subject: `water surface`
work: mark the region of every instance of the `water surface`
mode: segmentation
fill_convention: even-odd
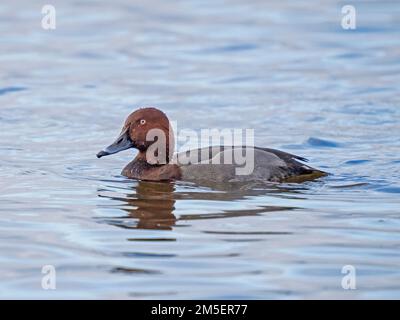
[[[342,2],[281,1],[274,3],[263,1],[112,1],[51,1],[57,11],[57,30],[45,31],[40,26],[42,1],[1,1],[0,17],[0,298],[262,299],[331,298],[400,298],[400,91],[400,5],[395,1],[357,1],[357,29],[345,31],[340,26]],[[187,183],[148,183],[129,180],[119,175],[122,168],[135,154],[129,151],[99,160],[94,155],[115,138],[126,116],[137,106],[157,105],[183,128],[198,130],[205,128],[255,128],[256,145],[276,148],[310,158],[310,164],[331,173],[327,178],[301,184],[229,186],[199,186]],[[43,265],[54,265],[57,273],[57,290],[43,290],[41,286]],[[357,290],[343,290],[341,269],[345,264],[356,267]]]

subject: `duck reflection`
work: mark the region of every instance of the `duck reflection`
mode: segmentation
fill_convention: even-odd
[[[233,209],[227,208],[226,210],[216,209],[215,212],[202,212],[187,214],[180,214],[178,218],[174,213],[175,209],[176,201],[213,201],[236,201],[245,199],[249,197],[260,196],[268,194],[274,194],[280,197],[285,198],[295,197],[301,200],[301,190],[291,189],[273,186],[258,188],[253,185],[234,185],[230,184],[222,186],[213,186],[209,190],[201,189],[193,185],[175,185],[174,183],[137,181],[134,186],[129,187],[130,193],[125,187],[121,193],[121,188],[107,187],[107,189],[99,190],[99,196],[118,201],[118,208],[126,212],[125,216],[104,218],[105,222],[126,229],[141,229],[172,230],[176,225],[177,221],[187,221],[209,219],[215,219],[244,216],[253,216],[275,211],[288,210],[296,209],[294,207],[284,206],[273,206],[265,205],[252,208],[241,208]]]
[[[130,217],[138,219],[138,222],[135,228],[144,229],[148,229],[171,230],[175,224],[177,219],[173,212],[175,208],[174,192],[175,188],[174,184],[170,183],[143,182],[139,182],[136,191],[137,199],[131,198],[127,200],[130,208],[137,207],[134,209],[123,209],[128,212]]]
[[[119,192],[118,196],[106,195],[99,191],[99,196],[115,200],[124,202],[120,209],[127,213],[127,216],[120,217],[107,220],[107,223],[123,228],[136,229],[147,229],[170,230],[175,225],[177,218],[173,213],[175,204],[174,195],[175,187],[173,183],[151,182],[138,181],[136,187],[132,188],[132,192],[121,195]]]

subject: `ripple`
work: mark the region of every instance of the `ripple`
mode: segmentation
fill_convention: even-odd
[[[247,232],[243,231],[202,231],[205,233],[211,234],[230,235],[289,235],[293,234],[292,232],[268,231],[251,231]]]
[[[25,87],[6,87],[4,88],[0,88],[0,96],[3,95],[10,93],[22,91],[27,90],[27,88]]]
[[[138,242],[159,242],[159,241],[163,242],[167,241],[168,242],[173,242],[178,240],[174,238],[128,238],[127,241]]]
[[[347,165],[358,165],[365,164],[371,162],[371,160],[360,159],[358,160],[350,160],[345,162],[344,164]]]
[[[384,187],[376,189],[377,191],[387,193],[400,193],[400,187],[392,186],[388,187]]]
[[[174,254],[161,254],[157,253],[141,252],[125,252],[121,254],[126,257],[143,258],[171,258],[177,256]]]
[[[258,48],[258,46],[254,44],[246,43],[242,43],[244,44],[234,44],[218,47],[214,47],[200,50],[196,53],[206,54],[215,53],[232,53],[245,51],[254,50]]]
[[[329,140],[320,139],[320,138],[311,137],[304,143],[307,145],[312,147],[323,148],[338,148],[343,146],[343,145],[337,142]]]
[[[329,188],[339,189],[354,188],[369,186],[371,184],[366,182],[362,182],[360,183],[345,184],[337,185],[330,185]]]
[[[160,274],[162,273],[160,271],[145,269],[135,268],[121,267],[118,267],[111,269],[110,273],[114,273],[133,274],[147,274],[151,275]]]

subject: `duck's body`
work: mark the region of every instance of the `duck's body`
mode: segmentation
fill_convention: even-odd
[[[135,159],[128,164],[123,170],[121,174],[129,178],[154,181],[175,180],[193,181],[228,182],[263,181],[270,181],[277,182],[289,180],[296,177],[300,179],[315,178],[325,175],[325,173],[304,164],[298,161],[307,161],[306,159],[284,152],[272,149],[255,147],[250,147],[254,155],[254,168],[250,174],[237,174],[236,169],[244,166],[233,163],[224,163],[225,158],[230,154],[234,160],[234,151],[239,150],[244,155],[246,151],[246,147],[239,147],[213,146],[213,147],[191,150],[181,153],[175,154],[171,162],[163,165],[156,164],[152,165],[143,159]],[[186,161],[189,158],[200,159],[197,161]]]
[[[317,178],[327,174],[302,163],[307,160],[301,157],[281,151],[267,148],[234,146],[215,146],[187,151],[170,156],[171,148],[167,139],[164,153],[166,161],[160,163],[157,157],[148,152],[151,146],[156,140],[150,142],[144,139],[151,129],[159,129],[168,135],[171,131],[168,119],[162,112],[154,108],[146,108],[133,112],[127,120],[121,134],[114,144],[99,153],[98,157],[114,153],[133,147],[139,150],[138,156],[123,169],[122,174],[129,178],[152,181],[168,181],[173,180],[223,182],[271,181],[271,182],[294,181],[299,182]]]

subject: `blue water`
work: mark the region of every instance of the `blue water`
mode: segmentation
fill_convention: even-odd
[[[40,25],[42,2],[25,0],[0,2],[0,298],[53,298],[210,299],[383,298],[400,299],[400,287],[400,5],[399,1],[356,1],[357,30],[343,30],[340,24],[343,1],[280,1],[275,3],[264,1],[52,1],[57,13],[57,30],[43,30]],[[186,183],[164,184],[137,182],[120,177],[121,168],[135,155],[129,151],[99,160],[94,155],[115,138],[126,116],[137,106],[156,105],[181,127],[198,131],[204,128],[254,128],[257,145],[276,148],[307,157],[310,164],[332,174],[317,181],[275,186],[199,186]],[[41,286],[43,265],[55,266],[57,286],[55,290],[44,290]],[[342,268],[347,264],[356,269],[356,290],[342,289]]]

